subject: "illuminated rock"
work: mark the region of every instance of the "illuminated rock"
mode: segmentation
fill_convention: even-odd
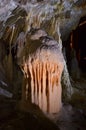
[[[52,38],[48,36],[46,36],[47,34],[43,32],[45,31],[39,30],[38,31],[36,31],[34,35],[29,36],[28,44],[26,47],[28,51],[28,53],[27,55],[27,51],[24,50],[23,53],[23,57],[25,57],[25,59],[23,59],[22,67],[23,71],[26,81],[26,85],[24,85],[23,92],[22,98],[28,101],[31,99],[31,102],[37,105],[45,112],[52,113],[56,113],[60,111],[62,103],[61,98],[62,91],[61,84],[61,76],[64,66],[64,61],[60,46],[60,43],[57,42]],[[37,38],[37,34],[38,34],[39,37],[39,32],[43,34],[43,37],[40,33],[40,37]],[[28,96],[31,95],[31,97]]]

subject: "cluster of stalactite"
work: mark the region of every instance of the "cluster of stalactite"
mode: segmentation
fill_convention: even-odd
[[[43,86],[46,88],[49,88],[49,84],[52,84],[50,88],[56,88],[53,86],[58,86],[62,85],[60,83],[62,70],[59,69],[61,68],[59,64],[60,63],[62,63],[64,66],[64,61],[61,62],[62,52],[61,53],[62,46],[59,29],[58,27],[60,26],[58,21],[60,20],[58,19],[57,19],[56,14],[58,14],[59,14],[61,10],[59,12],[54,15],[54,9],[57,9],[57,5],[56,3],[55,7],[53,3],[53,7],[48,3],[45,2],[45,3],[38,4],[35,6],[31,4],[28,5],[30,5],[28,9],[27,5],[22,7],[24,8],[18,7],[14,10],[13,11],[11,16],[4,22],[5,27],[5,29],[3,25],[2,27],[0,36],[6,44],[8,49],[9,55],[7,59],[8,66],[7,69],[7,75],[9,71],[9,81],[12,81],[12,76],[13,74],[11,70],[13,70],[13,59],[11,58],[14,58],[18,65],[22,66],[22,64],[21,60],[24,61],[23,66],[23,70],[24,74],[28,75],[29,79],[25,77],[26,82],[27,82],[25,88],[26,88],[25,92],[26,91],[25,97],[27,97],[28,93],[29,93],[27,89],[34,85],[32,85],[33,80],[32,75],[34,72],[31,71],[30,66],[33,66],[33,63],[38,60],[39,64],[37,62],[37,66],[40,66],[41,63],[42,68],[38,67],[36,73],[37,76],[37,72],[39,76],[39,70],[41,74],[43,71],[45,74],[45,85],[46,83],[48,87]],[[52,105],[51,106],[51,102],[54,102],[55,98],[51,98],[52,96],[50,95],[54,95],[54,91],[56,90],[52,89],[49,91],[53,90],[52,93],[47,92],[46,103],[44,104],[47,104],[45,108],[43,108],[43,105],[40,105],[39,101],[35,102],[31,97],[32,103],[38,104],[41,109],[42,107],[44,111],[51,111],[51,108],[53,109],[56,106]],[[25,68],[26,64],[29,71],[26,74]],[[44,55],[48,55],[47,54],[49,50],[50,56],[46,56],[43,60]],[[41,87],[43,83],[44,85],[44,80],[43,78],[41,82]],[[57,73],[53,74],[53,70]],[[59,101],[58,95],[56,98],[56,100],[58,99]],[[66,79],[70,78],[67,75]],[[37,83],[35,84],[38,84],[38,79],[37,77]],[[57,96],[58,94],[59,95],[60,92],[57,92]],[[31,92],[32,93],[32,89],[29,89]],[[57,78],[53,78],[57,75]],[[54,112],[56,112],[56,110],[52,110]],[[55,41],[56,39],[58,42],[58,43]],[[57,60],[53,61],[51,61],[55,59]],[[59,74],[59,78],[58,76],[58,73],[61,73]],[[32,58],[32,61],[29,60]],[[46,6],[48,7],[50,8],[46,8]],[[58,79],[58,83],[57,85],[57,81]],[[39,89],[37,90],[41,90],[43,89]],[[52,99],[50,102],[50,98]],[[52,36],[53,38],[49,37]],[[42,99],[41,102],[43,102]],[[44,29],[45,31],[42,30]],[[17,55],[16,53],[17,50]],[[48,77],[50,76],[51,78]],[[48,100],[49,97],[49,102]],[[56,67],[56,71],[55,69]],[[46,75],[47,73],[47,77]],[[50,78],[50,82],[49,80]],[[31,84],[30,82],[31,80]],[[48,107],[49,105],[49,109]]]
[[[55,113],[59,112],[60,111],[62,102],[61,101],[61,95],[62,91],[61,86],[61,75],[64,67],[63,60],[63,56],[60,47],[59,43],[58,43],[54,40],[53,39],[46,36],[41,37],[41,39],[42,39],[40,43],[41,45],[38,46],[38,48],[31,52],[34,48],[33,40],[35,42],[37,38],[38,38],[39,41],[41,35],[47,35],[44,31],[38,30],[34,35],[29,38],[32,38],[31,43],[27,43],[29,44],[28,52],[28,56],[22,65],[23,72],[26,80],[26,85],[23,87],[26,87],[22,90],[25,92],[23,92],[24,94],[22,98],[28,101],[29,100],[31,99],[31,102],[39,106],[44,112]],[[39,37],[37,37],[37,33],[38,34]],[[40,33],[38,33],[39,31]],[[24,54],[23,55],[24,57]],[[40,36],[39,35],[40,34]]]

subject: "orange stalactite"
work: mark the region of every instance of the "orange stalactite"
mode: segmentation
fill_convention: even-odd
[[[41,59],[40,60],[40,55],[44,53],[43,52],[41,53],[40,51],[39,58],[37,54],[37,56],[32,62],[31,58],[33,57],[31,57],[27,60],[29,61],[24,64],[23,69],[24,73],[28,76],[25,77],[31,77],[31,81],[30,81],[31,86],[31,102],[34,103],[40,107],[40,110],[41,108],[44,112],[53,113],[58,113],[56,112],[60,111],[61,105],[61,82],[60,84],[61,75],[63,68],[63,64],[59,61],[58,60],[57,54],[53,54],[55,55],[53,57],[51,52],[50,54],[50,50],[48,54],[48,52],[41,57]],[[26,100],[29,98],[27,98],[29,93],[28,90],[28,86],[29,88],[28,84],[26,84]]]
[[[29,34],[28,39],[28,43],[26,46],[26,50],[24,49],[22,53],[20,53],[24,55],[23,60],[24,58],[22,65],[23,72],[26,80],[28,80],[28,82],[26,84],[26,88],[22,90],[26,90],[25,94],[22,94],[27,97],[23,97],[22,95],[22,98],[27,100],[28,103],[31,99],[31,103],[36,104],[43,112],[54,113],[58,113],[60,110],[62,105],[61,96],[62,91],[61,84],[61,77],[64,66],[64,60],[61,48],[61,40],[59,43],[57,42],[52,38],[48,36],[45,35],[47,35],[44,31],[40,30],[38,30],[32,34]],[[29,97],[31,98],[28,98]]]

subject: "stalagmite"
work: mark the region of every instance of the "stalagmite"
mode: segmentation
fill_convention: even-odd
[[[64,67],[63,60],[64,62],[63,56],[61,50],[61,45],[51,38],[45,35],[44,36],[44,31],[40,30],[36,31],[34,35],[31,35],[30,40],[28,44],[28,55],[26,59],[23,64],[23,70],[25,77],[28,81],[29,84],[30,81],[30,85],[28,84],[26,82],[26,87],[25,91],[26,95],[25,93],[26,98],[22,97],[23,98],[27,100],[29,100],[28,98],[29,93],[29,89],[30,87],[31,98],[31,102],[39,106],[40,109],[44,112],[52,113],[56,113],[60,111],[61,107],[61,91],[62,93],[61,86],[61,75]],[[35,50],[34,47],[35,46],[34,42],[36,38],[39,41],[41,41],[37,43],[40,43],[38,47]],[[38,33],[38,35],[38,36],[35,35]],[[42,33],[43,33],[43,37],[42,38]],[[40,37],[39,35],[41,33]]]

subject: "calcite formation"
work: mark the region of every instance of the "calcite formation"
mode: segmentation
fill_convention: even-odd
[[[56,42],[53,38],[49,37],[45,32],[41,30],[38,30],[33,33],[35,34],[30,34],[27,47],[26,47],[28,51],[26,51],[25,50],[22,52],[23,54],[23,62],[21,67],[23,71],[26,81],[26,85],[24,85],[23,92],[22,98],[28,101],[31,99],[31,102],[37,105],[45,112],[52,113],[56,113],[60,111],[61,107],[61,95],[62,91],[61,84],[61,77],[64,66],[63,57],[60,46],[60,43]],[[28,55],[27,53],[25,52],[28,52]],[[25,55],[27,54],[27,56]]]

